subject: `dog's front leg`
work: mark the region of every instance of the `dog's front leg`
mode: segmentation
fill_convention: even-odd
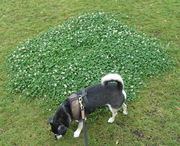
[[[76,131],[74,132],[74,136],[75,138],[79,137],[80,134],[83,127],[83,122],[81,120],[78,125],[78,127]]]
[[[127,106],[124,102],[122,106],[123,110],[123,114],[126,115],[128,114]]]

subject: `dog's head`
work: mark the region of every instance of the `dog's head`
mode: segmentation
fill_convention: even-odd
[[[55,120],[54,119],[53,117],[49,119],[49,122],[51,126],[51,131],[55,134],[55,138],[58,139],[60,139],[64,134],[65,136],[66,130],[67,132],[67,128],[63,123],[59,123]]]
[[[60,108],[58,109],[53,117],[49,119],[49,123],[51,126],[51,131],[55,134],[55,138],[58,139],[59,139],[64,135],[66,134],[67,128],[68,128],[71,121],[71,117],[69,113],[68,114],[68,110],[66,104],[62,103],[64,104],[61,104]]]

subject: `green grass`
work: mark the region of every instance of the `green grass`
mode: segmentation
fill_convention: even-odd
[[[53,139],[53,135],[49,131],[49,127],[46,121],[54,112],[58,105],[50,106],[40,99],[29,102],[22,99],[26,98],[9,93],[6,89],[6,82],[8,79],[5,59],[10,50],[19,45],[21,41],[37,36],[41,32],[47,31],[51,27],[55,26],[72,16],[76,16],[85,12],[101,11],[110,12],[118,14],[117,19],[122,20],[130,26],[151,36],[159,38],[162,44],[167,45],[169,53],[176,59],[178,63],[175,69],[168,73],[164,74],[157,78],[151,79],[146,81],[147,87],[141,90],[138,94],[139,98],[132,102],[128,103],[129,109],[129,116],[124,116],[119,113],[114,125],[107,124],[106,120],[110,117],[110,112],[100,111],[98,115],[90,115],[88,122],[88,133],[91,145],[115,145],[116,140],[119,140],[120,145],[179,145],[180,130],[179,127],[179,106],[178,98],[180,97],[179,92],[180,84],[178,79],[180,72],[179,60],[180,56],[179,49],[180,46],[178,42],[179,38],[178,33],[178,8],[179,2],[174,0],[165,0],[157,1],[153,0],[145,1],[137,1],[129,0],[113,1],[97,0],[93,2],[87,1],[76,1],[72,0],[60,1],[18,1],[1,1],[0,10],[0,84],[0,145],[68,145],[83,145],[83,135],[78,139],[71,138],[76,125],[74,122],[67,134],[62,140],[57,142]],[[147,138],[152,136],[152,138]]]

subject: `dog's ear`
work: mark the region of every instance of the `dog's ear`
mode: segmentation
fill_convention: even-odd
[[[53,122],[53,117],[50,117],[49,120],[49,124],[52,124]]]

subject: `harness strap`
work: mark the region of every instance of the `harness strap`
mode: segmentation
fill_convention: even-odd
[[[85,107],[88,103],[87,94],[86,89],[83,89],[82,91],[82,95],[81,95],[83,99],[84,103],[84,105]]]
[[[79,97],[75,94],[74,93],[75,97],[69,98],[70,103],[72,103],[74,101],[79,99]]]
[[[87,93],[85,89],[83,89],[81,94],[80,95],[72,94],[72,95],[68,97],[70,101],[71,102],[72,102],[79,99],[79,97],[83,97],[84,102],[85,100],[85,106],[88,102],[87,95]]]

